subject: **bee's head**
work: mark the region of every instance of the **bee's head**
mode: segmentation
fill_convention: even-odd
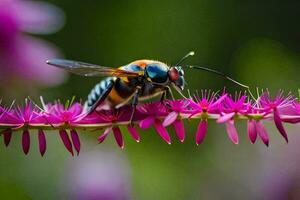
[[[184,78],[184,72],[180,66],[174,66],[170,68],[168,72],[169,78],[172,83],[174,83],[174,84],[178,89],[183,90],[184,88],[185,81]]]

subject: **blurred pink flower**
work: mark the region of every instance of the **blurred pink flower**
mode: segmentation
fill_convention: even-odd
[[[83,152],[79,158],[70,160],[67,164],[64,170],[64,175],[62,179],[62,186],[60,187],[62,194],[62,199],[85,200],[127,200],[131,199],[131,189],[130,170],[129,165],[125,157],[109,151],[97,150],[98,151]]]
[[[271,200],[294,199],[300,199],[300,195],[299,191],[300,185],[300,155],[299,146],[300,138],[298,133],[299,127],[298,127],[288,129],[295,134],[292,134],[292,139],[288,145],[282,146],[278,141],[272,144],[272,150],[268,151],[260,150],[261,158],[260,162],[261,169],[258,170],[258,174],[255,178],[259,184],[260,192],[265,200]]]
[[[6,89],[11,84],[20,81],[27,83],[26,81],[34,82],[35,84],[44,85],[53,85],[61,83],[64,79],[65,73],[52,67],[46,65],[45,60],[54,57],[58,57],[58,50],[51,44],[45,41],[27,35],[24,33],[45,34],[53,33],[63,26],[64,19],[64,15],[62,11],[56,7],[44,2],[19,0],[1,0],[0,4],[0,77],[1,85],[5,85]]]

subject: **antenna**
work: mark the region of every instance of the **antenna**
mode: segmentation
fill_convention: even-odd
[[[183,57],[177,62],[175,66],[178,66],[180,64],[189,57],[194,55],[195,54],[194,51],[191,51]]]
[[[192,68],[197,69],[205,71],[216,74],[234,83],[235,83],[235,84],[247,89],[247,90],[253,99],[256,100],[256,98],[255,98],[250,90],[250,87],[235,80],[228,76],[223,73],[216,70],[200,66],[198,66],[192,65],[194,66],[189,66],[189,68],[194,69]]]

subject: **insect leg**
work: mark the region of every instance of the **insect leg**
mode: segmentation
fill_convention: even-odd
[[[171,98],[172,100],[176,100],[175,99],[172,92],[171,88],[168,86],[166,86],[166,96],[169,100]]]
[[[160,100],[162,104],[163,102],[164,104],[164,101],[167,97],[167,99],[171,99],[174,100],[174,97],[171,90],[169,86],[167,86],[165,87]]]
[[[136,109],[136,107],[138,103],[138,99],[141,94],[142,94],[143,90],[144,87],[138,87],[136,90],[132,100],[132,111],[130,119],[130,124],[133,125],[132,122]]]

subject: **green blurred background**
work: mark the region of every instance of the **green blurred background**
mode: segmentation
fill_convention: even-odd
[[[230,0],[226,1],[210,0],[165,1],[147,0],[111,1],[107,0],[91,1],[49,0],[54,4],[63,9],[66,16],[66,24],[62,30],[54,34],[41,37],[57,45],[66,58],[104,65],[117,67],[138,59],[155,59],[171,64],[177,61],[190,50],[195,50],[195,55],[185,63],[208,66],[219,70],[252,87],[269,88],[272,93],[281,88],[296,93],[299,87],[300,41],[300,2],[295,0],[278,1],[244,1]],[[146,131],[141,131],[142,141],[136,144],[129,136],[125,135],[125,149],[120,151],[111,136],[104,144],[97,145],[96,138],[102,132],[84,133],[79,135],[82,140],[82,154],[97,150],[113,149],[116,153],[128,158],[130,170],[131,199],[263,199],[266,194],[263,188],[268,187],[272,188],[272,184],[262,184],[263,180],[273,177],[264,171],[266,158],[272,157],[270,167],[267,171],[275,171],[276,162],[281,162],[276,152],[285,152],[289,148],[297,148],[297,126],[287,126],[291,143],[287,146],[271,124],[267,124],[271,139],[271,147],[265,148],[260,141],[254,145],[250,145],[246,135],[245,122],[238,123],[240,139],[240,145],[233,145],[227,137],[224,127],[213,122],[209,124],[209,130],[203,145],[195,146],[194,137],[198,121],[185,122],[187,134],[186,140],[182,145],[174,136],[174,132],[170,128],[173,144],[168,146],[155,132],[153,128]],[[29,155],[24,156],[21,149],[21,137],[14,134],[12,144],[8,149],[1,145],[0,149],[0,194],[8,199],[64,199],[64,188],[73,183],[63,184],[62,178],[66,170],[65,163],[71,160],[75,162],[79,157],[71,158],[56,133],[48,133],[47,138],[48,143],[46,155],[42,158],[38,153],[37,141],[34,137]],[[99,78],[88,78],[71,75],[65,83],[56,87],[39,89],[39,92],[48,102],[58,98],[65,100],[73,96],[84,99]],[[243,89],[206,72],[186,69],[186,76],[188,87],[192,92],[202,89],[222,90],[225,86],[231,91]],[[293,167],[287,163],[285,169]]]

